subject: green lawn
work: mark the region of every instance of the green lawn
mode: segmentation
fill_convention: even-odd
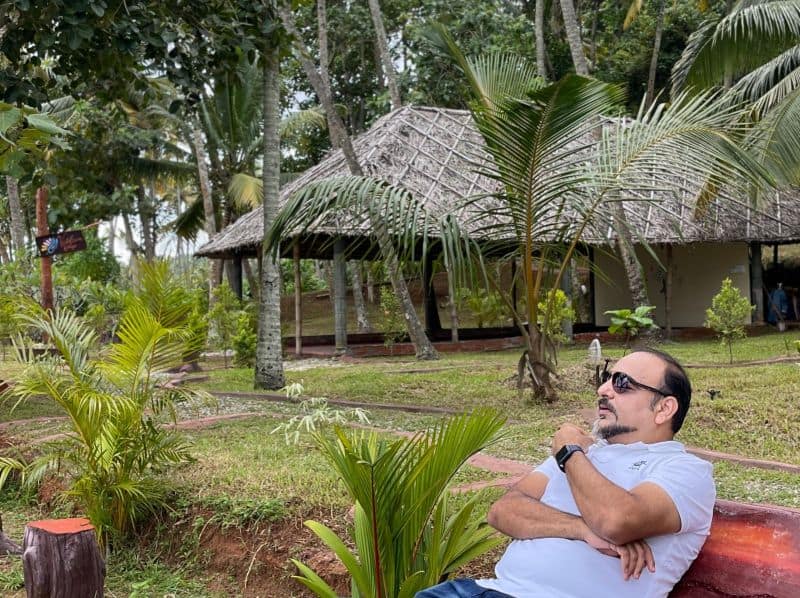
[[[194,446],[196,461],[171,473],[169,482],[174,488],[174,509],[165,514],[156,534],[144,545],[124,547],[109,560],[108,594],[115,596],[219,596],[235,594],[242,578],[210,569],[200,548],[199,535],[211,524],[244,535],[276,521],[298,522],[325,513],[327,523],[340,530],[346,530],[348,503],[344,488],[304,433],[297,444],[287,444],[281,433],[270,433],[278,424],[299,413],[299,405],[231,397],[201,411],[180,409],[180,417],[189,419],[216,413],[246,412],[259,414],[246,420],[220,422],[206,428],[186,432]],[[420,363],[408,358],[380,358],[302,370],[287,370],[288,382],[303,382],[304,395],[383,403],[446,407],[465,411],[480,406],[494,406],[510,418],[501,436],[487,452],[535,464],[547,456],[552,432],[565,420],[584,424],[578,411],[595,406],[591,369],[584,364],[586,348],[564,348],[559,359],[561,401],[549,406],[519,399],[513,380],[518,351],[446,354],[437,362]],[[752,457],[800,464],[799,370],[795,362],[747,367],[693,367],[689,371],[695,390],[691,412],[678,438],[687,444]],[[719,498],[800,507],[800,476],[717,462],[715,469]],[[63,420],[29,421],[34,418],[61,414],[45,400],[33,400],[11,412],[7,403],[2,411],[3,437],[19,445],[64,431]],[[25,521],[55,514],[50,507],[38,507],[35,497],[21,497],[12,488],[0,492],[0,508],[8,534],[19,540]],[[385,430],[416,431],[430,427],[440,419],[440,415],[373,408],[369,414],[371,425]],[[690,365],[725,364],[727,350],[713,340],[664,344],[663,348]],[[794,333],[772,334],[746,339],[733,347],[736,358],[754,360],[787,355],[786,341],[794,340]],[[214,370],[203,386],[210,391],[251,391],[253,371],[245,369]],[[18,561],[0,561],[0,594],[23,597]],[[459,484],[492,479],[500,475],[467,466],[453,482]],[[501,491],[491,489],[482,498],[482,512]],[[610,346],[604,351],[615,359],[624,353],[620,346]],[[489,565],[487,560],[471,566],[483,571]],[[5,361],[2,372],[14,371]]]

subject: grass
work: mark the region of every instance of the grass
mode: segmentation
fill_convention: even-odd
[[[177,489],[177,518],[191,505],[213,514],[213,522],[224,528],[242,529],[273,520],[305,518],[309,512],[343,513],[349,506],[344,488],[315,449],[309,436],[303,433],[298,445],[286,445],[282,434],[269,434],[276,425],[299,413],[297,403],[270,403],[256,399],[222,398],[210,413],[182,412],[183,419],[219,413],[256,412],[258,416],[186,432],[193,444],[196,461],[172,472],[170,481]],[[287,371],[287,382],[303,382],[305,395],[382,403],[435,406],[466,410],[479,406],[494,406],[510,418],[501,437],[488,448],[488,453],[536,464],[548,455],[552,434],[565,420],[583,424],[580,410],[595,406],[591,369],[584,364],[586,347],[569,347],[560,354],[560,401],[551,406],[520,401],[511,378],[516,369],[517,351],[444,355],[438,362],[420,363],[410,358],[376,359],[299,371]],[[692,408],[678,439],[687,444],[752,457],[800,464],[800,413],[800,374],[794,362],[734,368],[702,367],[689,369],[695,391]],[[204,576],[203,567],[189,533],[179,552],[179,565],[169,565],[136,546],[122,549],[109,560],[108,596],[204,596],[229,595],[213,591]],[[722,462],[714,464],[719,498],[751,502],[764,502],[800,508],[800,475],[749,468]],[[663,348],[685,363],[710,366],[727,362],[727,350],[717,342],[707,340],[664,344]],[[33,502],[5,491],[0,492],[0,508],[8,534],[21,540],[24,522],[53,514],[40,512]],[[372,426],[388,430],[415,431],[428,428],[440,420],[439,415],[372,408],[369,415]],[[786,343],[799,335],[791,332],[748,338],[733,346],[737,359],[755,360],[787,355]],[[252,369],[209,370],[210,380],[202,385],[210,391],[252,391]],[[4,435],[22,441],[57,433],[64,427],[59,421],[7,423]],[[0,409],[0,422],[62,414],[45,400],[31,400],[12,413]],[[19,560],[0,560],[0,595],[21,598]],[[453,482],[459,485],[503,476],[465,466]],[[481,494],[478,512],[482,514],[503,490],[493,488]],[[620,346],[608,346],[603,349],[613,359],[625,353]],[[468,497],[459,495],[452,500],[457,504]],[[12,370],[1,363],[6,378]]]

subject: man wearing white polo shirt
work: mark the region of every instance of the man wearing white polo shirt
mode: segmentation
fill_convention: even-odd
[[[496,579],[452,580],[418,593],[416,598],[582,598],[586,597],[665,598],[699,553],[709,532],[715,496],[711,465],[687,453],[683,445],[672,438],[682,425],[690,404],[691,388],[684,369],[670,355],[645,348],[620,359],[611,371],[605,371],[598,392],[598,413],[592,437],[575,425],[563,424],[552,440],[552,456],[492,505],[488,515],[489,524],[514,539],[495,568]]]

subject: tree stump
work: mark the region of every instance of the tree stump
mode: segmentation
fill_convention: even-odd
[[[25,529],[23,544],[23,568],[27,598],[103,598],[104,592],[105,565],[98,546],[94,528],[85,517],[67,519],[45,520],[30,522]]]

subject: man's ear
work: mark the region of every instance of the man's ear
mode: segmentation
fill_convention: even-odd
[[[665,423],[671,420],[678,410],[678,402],[676,397],[670,395],[657,402],[654,409],[655,415],[655,422],[660,425]]]

